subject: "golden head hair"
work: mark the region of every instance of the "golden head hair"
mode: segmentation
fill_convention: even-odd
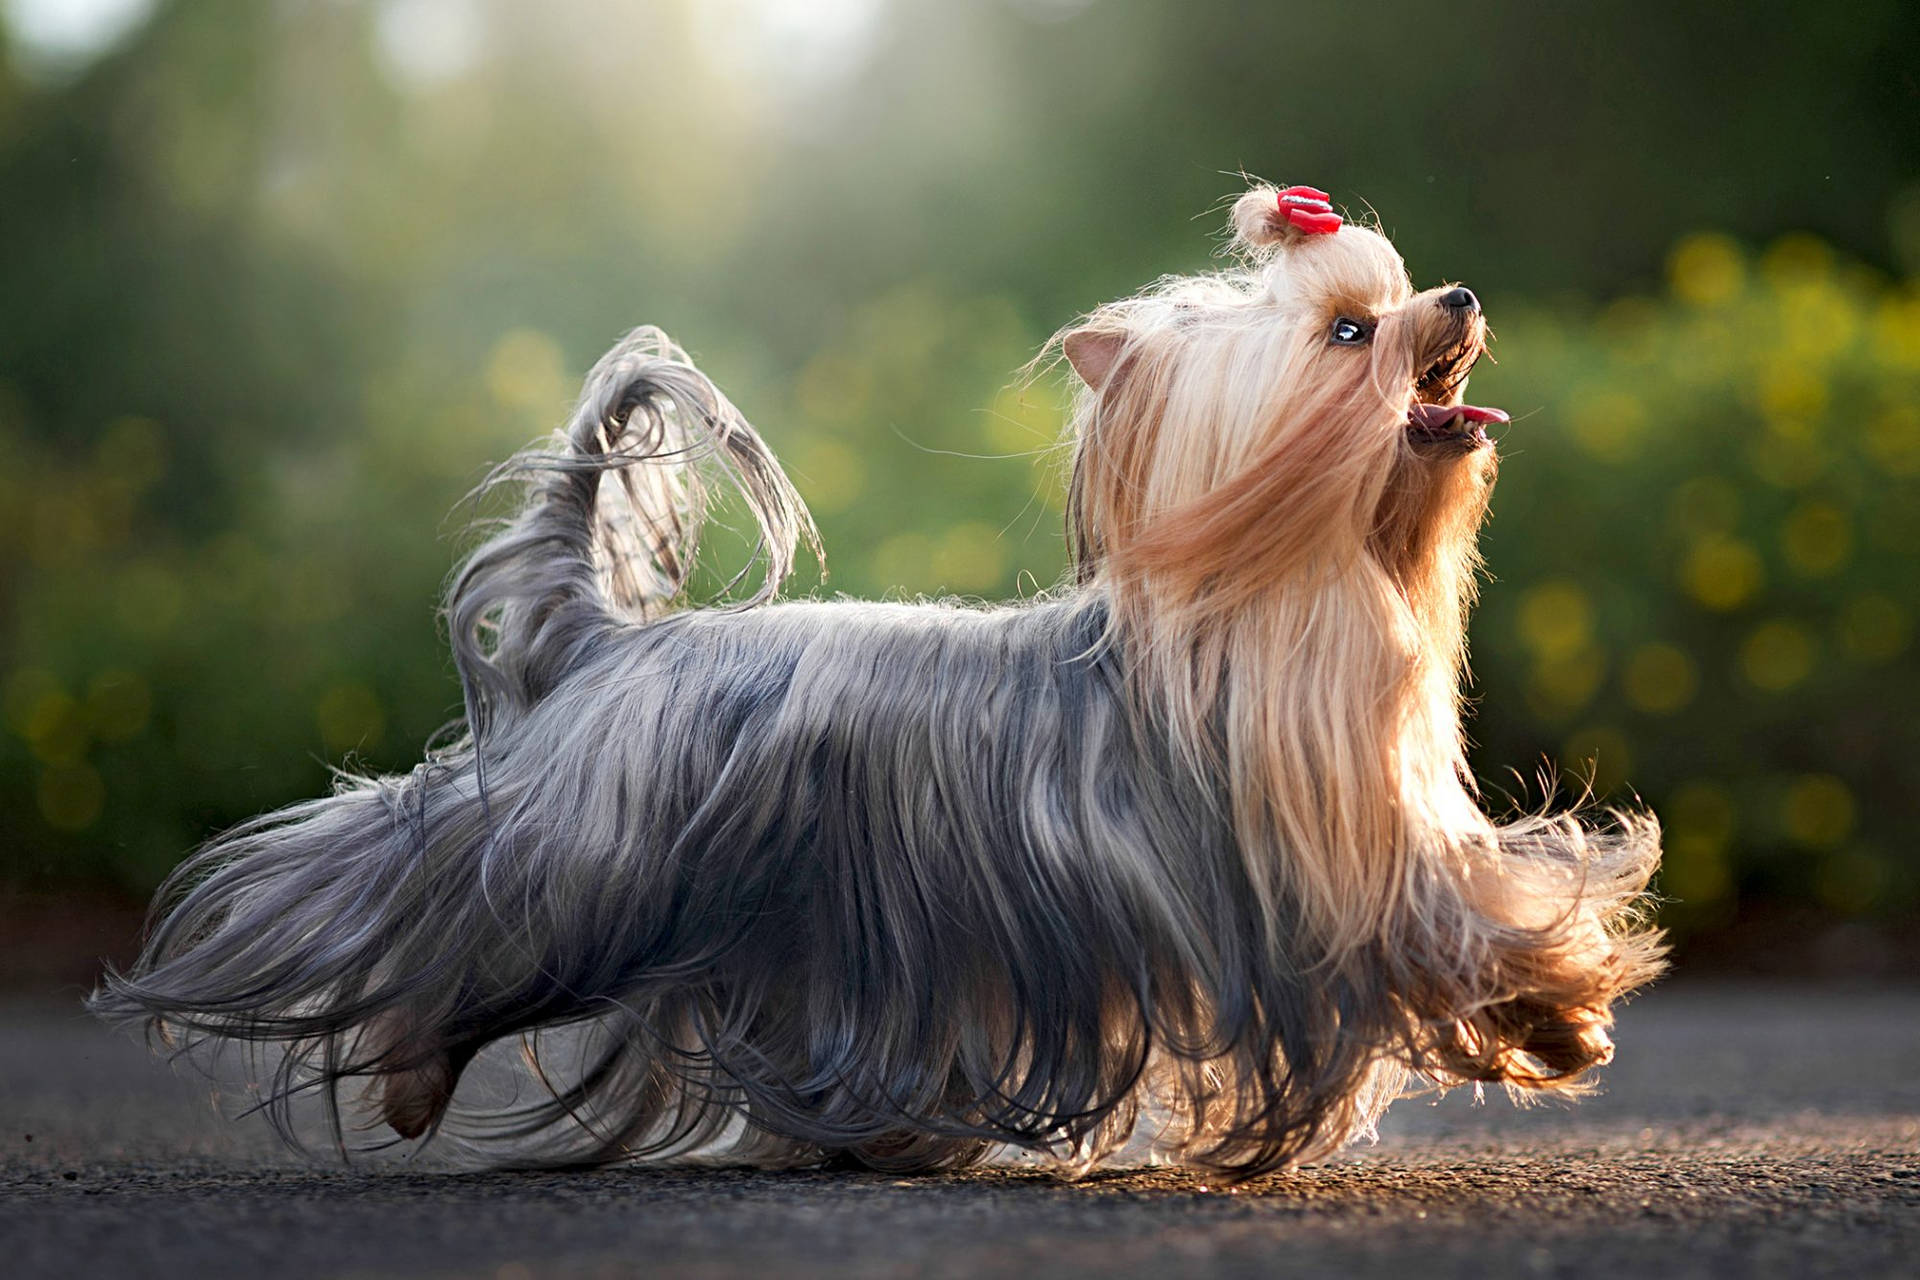
[[[1476,914],[1456,930],[1463,953],[1492,946],[1504,930],[1530,931],[1572,971],[1609,973],[1593,1004],[1650,973],[1651,959],[1623,943],[1609,959],[1606,928],[1597,925],[1645,882],[1646,855],[1602,908],[1576,910],[1598,846],[1577,823],[1554,828],[1577,846],[1545,859],[1520,835],[1538,827],[1499,828],[1482,814],[1466,764],[1459,721],[1466,613],[1476,590],[1477,538],[1498,464],[1484,427],[1506,415],[1463,403],[1469,373],[1487,345],[1487,328],[1473,293],[1453,284],[1417,291],[1391,242],[1369,225],[1313,234],[1288,215],[1288,194],[1260,184],[1234,204],[1232,266],[1206,275],[1166,278],[1142,294],[1100,307],[1058,341],[1083,383],[1074,405],[1069,527],[1078,578],[1111,597],[1110,635],[1129,654],[1136,705],[1200,769],[1226,773],[1233,823],[1266,912],[1303,919],[1331,964],[1374,951],[1454,908],[1439,886],[1468,886]],[[1512,1048],[1491,1032],[1467,1056],[1496,1057]]]

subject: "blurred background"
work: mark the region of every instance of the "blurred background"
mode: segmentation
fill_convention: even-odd
[[[1485,546],[1492,575],[1474,625],[1477,764],[1495,802],[1556,787],[1651,803],[1669,826],[1664,913],[1693,967],[1911,977],[1920,888],[1920,673],[1914,646],[1920,542],[1920,6],[1867,0],[1832,11],[1771,0],[1737,6],[1307,5],[1251,0],[582,0],[0,0],[0,974],[82,982],[95,956],[126,953],[146,894],[189,847],[233,821],[326,788],[329,766],[406,767],[459,702],[433,613],[438,586],[464,544],[455,504],[493,462],[560,421],[584,368],[632,323],[657,322],[685,343],[784,457],[825,531],[833,592],[1012,596],[1060,575],[1060,385],[1016,374],[1053,329],[1164,272],[1207,268],[1241,171],[1323,186],[1352,211],[1376,210],[1423,286],[1457,278],[1480,292],[1499,337],[1473,395],[1515,413]]]

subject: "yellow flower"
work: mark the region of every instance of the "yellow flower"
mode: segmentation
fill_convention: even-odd
[[[1782,692],[1803,682],[1812,673],[1816,655],[1815,639],[1805,626],[1791,620],[1774,620],[1761,625],[1750,634],[1740,651],[1741,670],[1749,682],[1758,688],[1772,692]]]
[[[1887,408],[1874,417],[1868,424],[1862,440],[1864,450],[1884,472],[1896,476],[1909,476],[1920,474],[1920,408],[1909,402]]]
[[[1908,609],[1895,599],[1876,593],[1864,593],[1851,598],[1841,610],[1839,630],[1843,647],[1854,657],[1871,662],[1889,661],[1905,650],[1912,632],[1912,621]]]
[[[1032,384],[1005,388],[995,397],[987,411],[984,432],[988,446],[996,452],[1012,455],[1049,451],[1059,440],[1065,405],[1055,384],[1037,382]]]
[[[1781,533],[1782,548],[1788,564],[1802,576],[1813,577],[1829,575],[1843,566],[1852,553],[1852,531],[1845,513],[1830,503],[1810,501],[1795,508],[1784,522]]]
[[[61,682],[52,672],[36,667],[16,669],[8,675],[0,701],[8,727],[23,738],[34,738],[34,725],[40,721],[42,701],[53,696],[64,696]]]
[[[1850,297],[1830,281],[1816,280],[1791,289],[1781,300],[1779,317],[1782,322],[1785,354],[1795,360],[1823,363],[1858,344],[1862,318]]]
[[[1577,443],[1591,455],[1604,461],[1617,462],[1627,461],[1637,454],[1648,423],[1648,413],[1643,403],[1630,394],[1616,391],[1598,391],[1576,398],[1569,412],[1571,429]]]
[[[1660,876],[1660,891],[1681,902],[1692,905],[1702,905],[1726,897],[1732,888],[1733,880],[1727,848],[1687,834],[1672,834],[1665,841]]]
[[[1744,287],[1746,268],[1740,249],[1730,237],[1719,233],[1707,232],[1687,236],[1676,245],[1668,260],[1669,283],[1675,296],[1694,306],[1714,306],[1736,297]]]
[[[41,687],[10,716],[18,733],[27,740],[35,756],[41,760],[57,766],[78,764],[84,757],[90,744],[91,735],[80,704],[57,685],[46,685]]]
[[[1694,662],[1682,649],[1667,643],[1648,643],[1637,648],[1629,659],[1621,680],[1629,702],[1639,710],[1662,714],[1678,710],[1692,700],[1698,688],[1698,676]]]
[[[1920,296],[1888,298],[1880,304],[1875,316],[1873,327],[1875,357],[1883,363],[1897,368],[1920,369]]]
[[[1519,616],[1519,630],[1522,640],[1541,658],[1565,657],[1587,645],[1592,635],[1593,611],[1589,598],[1579,586],[1567,580],[1550,580],[1532,587],[1522,600]]]
[[[1760,265],[1761,275],[1776,289],[1803,287],[1824,280],[1832,270],[1833,254],[1831,248],[1816,236],[1803,232],[1792,232],[1778,238],[1763,254]]]
[[[975,594],[997,585],[1005,571],[1007,559],[999,532],[995,527],[981,522],[966,522],[949,529],[934,547],[931,563],[933,577],[944,589]]]
[[[47,768],[38,778],[36,799],[42,816],[49,825],[62,830],[79,831],[91,826],[101,815],[105,802],[105,786],[97,771],[84,761]]]
[[[1531,672],[1528,686],[1530,703],[1538,714],[1550,719],[1560,719],[1585,707],[1598,691],[1606,672],[1606,656],[1596,647],[1589,645],[1567,653],[1544,656],[1537,660]]]
[[[910,594],[930,590],[939,585],[932,580],[931,560],[933,549],[931,540],[923,533],[909,532],[891,536],[880,543],[873,553],[869,565],[870,576],[882,591],[903,590]]]
[[[1759,385],[1760,405],[1772,424],[1784,434],[1804,434],[1804,424],[1820,417],[1826,410],[1829,400],[1829,387],[1814,368],[1789,361],[1781,361],[1772,365],[1762,374]]]
[[[811,509],[822,515],[831,515],[848,509],[861,497],[866,485],[867,473],[865,461],[860,454],[837,439],[823,436],[813,436],[802,441],[795,453],[792,474]]]
[[[1696,780],[1683,785],[1674,792],[1662,814],[1670,833],[1704,839],[1718,848],[1729,844],[1737,826],[1737,810],[1732,798],[1725,788],[1712,782]]]
[[[1789,836],[1801,844],[1822,848],[1833,848],[1844,842],[1855,827],[1855,803],[1852,793],[1842,780],[1833,775],[1804,775],[1789,786],[1782,800],[1782,823]]]
[[[1687,590],[1702,606],[1719,611],[1732,611],[1745,603],[1763,586],[1764,569],[1760,556],[1748,543],[1728,536],[1709,536],[1697,542],[1682,566],[1682,580]]]

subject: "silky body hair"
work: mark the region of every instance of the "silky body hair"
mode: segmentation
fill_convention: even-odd
[[[1392,246],[1369,228],[1295,236],[1258,187],[1235,208],[1237,263],[1099,309],[1059,341],[1085,383],[1073,411],[1072,582],[1038,601],[995,607],[774,600],[813,525],[761,437],[663,334],[638,329],[596,365],[563,437],[503,468],[495,484],[526,486],[522,513],[469,558],[449,588],[447,615],[466,700],[464,735],[403,777],[344,778],[336,794],[243,824],[184,863],[163,892],[142,958],[94,997],[100,1014],[153,1023],[175,1044],[210,1037],[277,1047],[264,1104],[284,1124],[293,1098],[317,1090],[340,1136],[343,1088],[405,1137],[443,1135],[496,1162],[596,1162],[698,1153],[771,1165],[842,1158],[900,1171],[966,1165],[1009,1143],[1082,1169],[1119,1150],[1149,1116],[1162,1155],[1237,1177],[1333,1151],[1415,1081],[1573,1090],[1607,1056],[1610,1004],[1657,972],[1660,949],[1639,905],[1659,852],[1649,816],[1487,818],[1468,778],[1459,723],[1464,637],[1494,451],[1421,446],[1406,427],[1417,396],[1455,403],[1485,333],[1412,288]],[[765,576],[740,604],[682,607],[709,483],[737,489],[758,530]],[[462,1071],[484,1045],[525,1036],[538,1099],[490,1111],[449,1106]],[[1374,340],[1358,350],[1326,340],[1334,316],[1367,316]],[[567,1053],[540,1053],[540,1035],[567,1027]]]

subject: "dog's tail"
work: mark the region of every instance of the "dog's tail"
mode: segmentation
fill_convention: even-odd
[[[799,543],[818,544],[804,505],[759,435],[671,340],[652,328],[635,330],[594,367],[562,439],[502,466],[488,484],[524,483],[524,505],[454,576],[447,601],[453,648],[467,699],[469,733],[403,777],[343,778],[335,794],[255,819],[217,838],[177,869],[161,892],[142,956],[128,974],[110,973],[90,1006],[109,1021],[145,1021],[165,1042],[185,1046],[206,1039],[264,1044],[279,1055],[261,1104],[292,1137],[289,1102],[308,1090],[320,1095],[340,1136],[337,1086],[356,1077],[377,1081],[382,1116],[408,1138],[436,1127],[459,1073],[481,1044],[553,1016],[577,1016],[577,983],[550,976],[556,946],[530,919],[537,863],[527,856],[530,771],[489,751],[560,678],[580,649],[613,628],[660,614],[686,590],[711,482],[731,480],[758,529],[762,578],[739,593],[738,606],[769,600],[792,568]]]
[[[452,580],[445,605],[454,656],[463,683],[469,729],[478,741],[497,720],[531,706],[572,663],[577,645],[612,622],[646,620],[669,608],[687,589],[715,475],[735,489],[757,531],[753,559],[724,589],[731,592],[759,570],[762,578],[736,607],[768,601],[793,570],[801,543],[825,566],[817,532],[802,499],[761,437],[679,346],[656,327],[636,328],[594,365],[569,423],[550,446],[527,450],[494,472],[480,492],[522,484],[527,494],[519,514],[473,553]]]

